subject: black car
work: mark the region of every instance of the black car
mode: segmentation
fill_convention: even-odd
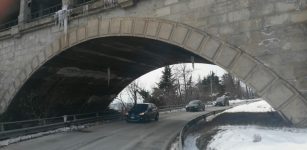
[[[137,104],[132,107],[128,113],[126,113],[126,121],[129,122],[135,122],[148,121],[153,120],[158,121],[159,119],[159,114],[158,109],[155,104],[149,103],[144,103],[140,104]]]
[[[187,106],[186,104],[186,110],[187,112],[192,111],[204,111],[205,109],[205,105],[202,101],[198,100],[193,100],[189,102]]]

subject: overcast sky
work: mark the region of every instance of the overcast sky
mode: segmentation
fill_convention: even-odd
[[[200,75],[201,79],[205,76],[207,76],[212,71],[216,73],[217,75],[217,76],[221,77],[226,71],[220,67],[213,65],[207,64],[195,63],[192,75],[192,80],[195,81],[197,80]],[[162,74],[162,70],[165,68],[163,67],[148,73],[144,75],[137,79],[139,84],[144,88],[148,90],[151,90],[156,84],[160,79]],[[192,65],[193,64],[189,63],[186,65],[191,69],[192,69]]]

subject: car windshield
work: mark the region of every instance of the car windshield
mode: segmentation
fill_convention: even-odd
[[[189,104],[199,104],[201,102],[198,100],[193,100],[195,101],[190,101]]]
[[[139,104],[135,105],[134,107],[132,107],[131,111],[139,113],[139,112],[143,112],[147,110],[148,106],[147,104]]]

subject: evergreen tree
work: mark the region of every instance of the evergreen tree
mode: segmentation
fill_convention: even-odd
[[[159,83],[157,84],[158,86],[158,88],[154,88],[152,96],[156,98],[155,102],[156,101],[159,105],[168,105],[177,104],[177,98],[175,82],[170,66],[166,66],[162,72],[162,76]]]
[[[166,91],[171,89],[174,88],[174,83],[175,79],[174,81],[173,76],[170,66],[166,66],[162,72],[162,76],[160,82],[158,84],[159,89],[163,90],[167,90]]]

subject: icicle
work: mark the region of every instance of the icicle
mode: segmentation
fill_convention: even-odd
[[[108,83],[108,87],[110,84],[110,80],[111,72],[110,74],[110,70],[109,66],[107,70],[107,74],[108,78],[107,76]]]
[[[193,68],[194,70],[194,56],[191,56],[192,69]]]
[[[63,11],[63,17],[62,15],[63,19],[62,17],[64,29],[65,38],[65,42],[67,39],[68,28],[67,30],[68,26],[68,18],[69,16],[68,5],[63,5],[62,9]]]
[[[57,11],[54,16],[55,22],[61,29],[62,25],[64,29],[65,39],[65,40],[67,39],[68,27],[68,19],[70,11],[69,9],[68,11],[68,5],[63,5],[61,10]]]

